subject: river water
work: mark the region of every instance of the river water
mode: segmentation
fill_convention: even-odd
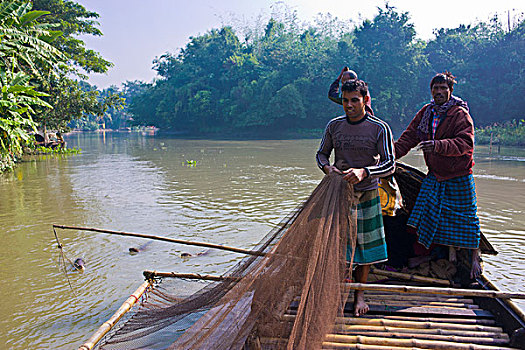
[[[313,160],[319,140],[249,141],[221,141],[172,139],[138,133],[122,134],[68,134],[68,146],[82,148],[81,155],[35,157],[22,163],[12,172],[0,175],[0,236],[2,240],[0,259],[0,349],[75,349],[98,328],[143,281],[142,270],[172,271],[186,273],[221,274],[240,260],[239,254],[212,250],[206,255],[185,259],[180,256],[181,252],[198,253],[203,249],[157,242],[151,243],[145,251],[132,257],[127,248],[144,244],[139,239],[67,230],[56,230],[67,256],[72,260],[81,256],[86,262],[86,271],[82,274],[70,271],[67,279],[59,270],[59,253],[51,224],[95,227],[123,231],[147,233],[245,248],[250,248],[311,193],[323,176]],[[502,149],[500,155],[489,155],[487,148],[477,147],[475,155],[475,177],[482,230],[500,253],[495,257],[485,257],[485,274],[502,289],[517,292],[525,292],[525,149]],[[405,162],[424,169],[421,153],[414,152],[405,157]]]

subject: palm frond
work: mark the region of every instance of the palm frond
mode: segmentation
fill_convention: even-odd
[[[30,23],[43,16],[46,15],[50,14],[52,12],[46,11],[31,11],[26,13],[20,17],[20,25],[23,26]]]
[[[1,24],[6,20],[13,17],[19,7],[23,6],[21,5],[24,5],[17,1],[4,1],[0,2],[0,24]]]

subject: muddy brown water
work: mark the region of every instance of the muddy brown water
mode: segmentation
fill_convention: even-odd
[[[69,134],[66,138],[69,146],[82,148],[82,154],[69,156],[44,156],[27,159],[12,172],[0,175],[0,224],[2,244],[0,259],[0,349],[72,349],[77,347],[99,327],[142,282],[142,271],[148,269],[186,273],[221,274],[241,259],[237,253],[217,251],[193,258],[181,259],[180,253],[200,253],[200,248],[154,242],[137,255],[129,255],[128,249],[145,243],[138,239],[76,231],[57,231],[69,259],[81,257],[87,262],[84,274],[68,273],[72,289],[58,269],[58,251],[51,226],[55,223],[161,235],[177,238],[217,243],[249,249],[312,192],[323,176],[313,160],[319,140],[237,141],[190,140],[173,139],[137,133],[107,134]],[[500,154],[489,155],[487,147],[477,147],[475,155],[475,175],[478,197],[479,214],[483,231],[500,253],[497,257],[485,257],[486,275],[502,289],[525,293],[525,150],[513,148],[502,149]],[[421,153],[414,152],[405,157],[405,162],[424,169]],[[192,292],[181,282],[180,294]]]

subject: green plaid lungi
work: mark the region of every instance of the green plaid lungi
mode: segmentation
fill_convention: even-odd
[[[357,207],[351,209],[358,211],[351,214],[357,214],[357,239],[353,263],[360,265],[372,264],[387,261],[387,249],[383,224],[381,203],[378,189],[368,191],[356,192],[359,200]],[[347,247],[347,261],[351,261],[352,249],[350,243]]]

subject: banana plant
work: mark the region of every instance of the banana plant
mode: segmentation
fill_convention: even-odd
[[[50,44],[61,32],[53,30],[53,24],[38,24],[35,20],[49,13],[45,11],[31,11],[32,3],[26,0],[9,0],[0,2],[0,171],[4,168],[9,167],[22,153],[24,144],[29,140],[31,131],[36,131],[36,125],[32,117],[35,113],[35,109],[51,108],[53,107],[40,98],[49,95],[36,91],[31,82],[35,79],[46,84],[46,75],[55,74],[59,65],[65,65],[67,61],[66,56]]]
[[[35,91],[33,87],[28,85],[30,76],[23,72],[12,73],[8,71],[0,71],[0,153],[15,158],[21,154],[23,144],[29,140],[31,131],[36,131],[36,125],[33,120],[34,108],[52,108],[49,104],[40,98],[47,95],[41,92]]]
[[[63,33],[52,29],[57,25],[51,24],[41,24],[35,21],[39,18],[50,13],[47,11],[30,11],[32,5],[30,1],[12,0],[0,2],[0,67],[13,70],[22,70],[40,80],[46,82],[43,73],[51,74],[56,70],[56,66],[65,64],[67,60],[64,54],[49,44]]]

